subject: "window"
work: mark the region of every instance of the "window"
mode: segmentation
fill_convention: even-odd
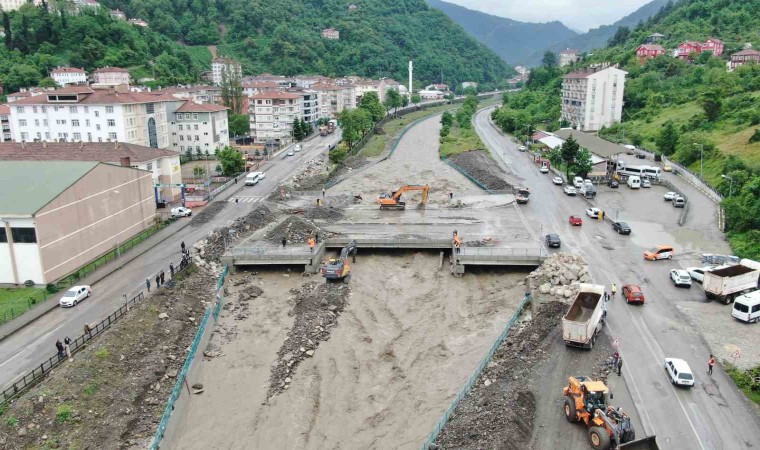
[[[35,119],[34,122],[35,122],[35,126],[39,126],[39,119]]]
[[[204,132],[204,135],[207,136],[208,136],[208,132]]]
[[[107,125],[110,127],[114,127],[115,125],[115,120],[113,119],[108,119],[107,121]]]
[[[153,168],[153,167],[152,163],[147,163],[146,166],[146,170],[152,170]]]
[[[198,141],[199,141],[199,135],[195,135],[195,140]]]
[[[87,138],[88,142],[92,142],[92,133],[90,132],[87,133]]]
[[[46,113],[46,106],[41,106],[41,111],[42,113]]]
[[[72,119],[72,124],[71,122],[72,127],[79,127],[80,125],[79,120],[75,119]]]
[[[69,112],[75,114],[77,113],[77,106],[70,106],[69,108]]]
[[[84,106],[84,112],[87,113],[89,112],[89,108],[88,106]]]
[[[179,139],[180,141],[184,141],[184,137],[183,135],[179,135]]]
[[[0,243],[6,243],[8,242],[7,237],[7,235],[5,227],[3,226],[4,227],[0,228]]]
[[[194,125],[194,130],[198,130],[199,128],[197,124]]]
[[[182,120],[182,115],[181,113],[177,113],[176,115],[175,113],[176,119],[177,120]]]
[[[50,140],[50,134],[49,132],[45,132],[45,138],[46,140]]]
[[[16,107],[17,113],[24,113],[24,107],[18,106]]]
[[[180,151],[184,152],[183,151],[185,150],[184,146],[180,146]]]
[[[86,119],[85,122],[85,124],[88,128],[90,125],[90,119]]]
[[[148,103],[146,106],[146,110],[147,114],[152,114],[155,112],[154,108],[154,104],[152,103]]]
[[[73,140],[77,141],[81,141],[81,133],[76,132],[74,133],[73,134]]]
[[[109,132],[109,139],[114,140],[118,139],[117,138],[117,133],[115,133],[111,132],[110,134]]]
[[[185,113],[184,116],[185,120],[190,120],[191,118],[191,114],[189,113]]]
[[[96,124],[96,130],[99,130],[97,131],[101,130],[101,126],[100,124]]]
[[[98,137],[98,142],[102,142],[102,137]]]
[[[36,106],[33,106],[33,113],[37,113],[38,111]]]
[[[198,115],[197,113],[193,113],[192,116],[193,120],[197,120],[198,119]]]
[[[36,135],[36,140],[39,141],[41,140],[41,136],[42,137],[40,132],[37,132]]]
[[[25,119],[20,119],[19,122],[19,126],[23,126],[22,127],[27,125],[27,123]]]
[[[25,227],[26,228],[16,227],[11,229],[12,236],[14,243],[36,243],[36,235],[35,228]]]
[[[94,111],[94,113],[95,117],[99,117],[99,111]]]
[[[178,129],[180,130],[178,131],[183,131],[183,125],[180,124]]]
[[[108,113],[113,113],[114,111],[114,107],[112,106],[106,106],[105,108],[105,112]]]
[[[44,126],[48,126],[49,122],[48,123],[48,119],[43,119],[43,124]]]
[[[24,142],[28,141],[28,133],[24,132],[21,133],[21,138],[22,142]]]

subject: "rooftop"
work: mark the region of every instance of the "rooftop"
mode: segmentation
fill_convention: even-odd
[[[0,161],[95,161],[107,163],[118,163],[122,157],[129,157],[131,162],[142,162],[151,161],[159,158],[177,156],[177,152],[125,143],[99,142],[54,142],[42,143],[38,142],[30,143],[6,142],[0,144]]]
[[[647,50],[653,50],[662,51],[664,52],[665,50],[661,45],[657,44],[644,44],[640,46],[639,47],[639,48],[643,48]]]
[[[228,107],[220,105],[212,104],[199,104],[189,101],[187,101],[175,111],[177,112],[214,112],[225,111],[229,109]]]
[[[86,74],[86,72],[82,69],[78,68],[66,67],[58,67],[56,68],[51,70],[51,73],[77,73]]]
[[[270,91],[268,92],[264,92],[253,95],[251,98],[256,99],[298,99],[302,96],[292,93],[279,91]]]
[[[128,70],[124,68],[116,67],[102,67],[104,68],[99,68],[94,71],[94,73],[100,73],[117,72],[128,73]]]
[[[586,148],[591,152],[603,158],[609,158],[617,154],[623,153],[626,149],[622,146],[600,138],[591,134],[585,133],[581,131],[572,129],[562,129],[553,133],[555,134],[563,139],[567,139],[571,134],[580,146]]]
[[[181,101],[172,96],[162,93],[118,92],[114,89],[94,89],[84,86],[71,86],[54,90],[41,95],[23,98],[12,103],[15,105],[66,104],[66,102],[49,101],[48,97],[52,95],[67,94],[77,94],[78,98],[75,104],[87,104],[96,105],[150,103],[165,101]]]
[[[741,56],[756,55],[760,55],[760,51],[753,49],[745,49],[738,52],[732,54],[731,56]]]

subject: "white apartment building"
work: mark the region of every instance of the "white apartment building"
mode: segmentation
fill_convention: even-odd
[[[293,78],[294,84],[298,87],[307,88],[307,89],[316,84],[333,84],[333,80],[331,78],[320,75],[297,75]]]
[[[567,65],[572,64],[576,62],[580,59],[580,51],[575,49],[571,49],[567,48],[569,49],[564,50],[559,53],[559,64],[561,68]]]
[[[63,86],[71,84],[87,84],[87,75],[84,69],[68,67],[58,67],[50,71],[50,76],[58,85]]]
[[[194,154],[199,150],[203,153],[207,152],[214,154],[230,144],[227,112],[228,108],[224,106],[209,104],[198,104],[187,101],[175,111],[171,120],[171,133],[172,149],[183,154],[190,149]]]
[[[27,0],[0,0],[0,7],[3,11],[7,12],[19,9],[23,5],[30,2]],[[36,6],[41,4],[41,0],[34,0],[33,3]]]
[[[613,67],[606,67],[602,66],[568,74],[563,77],[562,92],[561,118],[580,130],[585,131],[595,131],[621,121],[626,71]]]
[[[318,93],[320,102],[320,113],[322,117],[327,117],[335,119],[342,110],[356,108],[356,100],[355,89],[353,85],[349,85],[339,86],[323,84],[314,84],[310,89]]]
[[[130,85],[130,75],[127,69],[116,67],[104,67],[96,70],[93,73],[94,83],[101,85],[111,85],[113,86],[121,84]]]
[[[10,110],[9,106],[4,104],[0,104],[0,142],[9,142],[13,140],[10,118]]]
[[[258,93],[249,99],[249,112],[251,135],[255,144],[273,143],[280,146],[289,144],[293,142],[292,129],[293,122],[297,119],[302,119],[302,107],[303,98],[300,94],[280,91]]]
[[[103,89],[94,89],[84,86],[72,86],[47,92],[42,95],[25,98],[9,104],[11,118],[10,122],[14,140],[18,142],[46,141],[51,142],[101,142],[116,141],[156,148],[167,148],[171,147],[169,128],[169,117],[185,102],[170,96],[145,93],[123,92],[119,88]]]
[[[239,62],[228,58],[215,58],[212,62],[212,82],[217,85],[221,84],[226,71],[226,77],[235,76],[238,78],[242,78],[242,69]]]

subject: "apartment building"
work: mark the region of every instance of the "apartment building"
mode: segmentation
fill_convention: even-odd
[[[302,118],[302,109],[303,96],[297,93],[280,91],[263,92],[250,97],[249,104],[249,113],[251,133],[254,143],[259,144],[272,143],[279,146],[291,144],[293,140],[292,129],[294,120]]]
[[[576,62],[580,59],[580,51],[576,49],[571,49],[567,48],[559,53],[559,63],[560,67],[572,64]]]
[[[94,83],[101,85],[111,85],[113,86],[121,84],[130,85],[130,75],[127,69],[116,67],[104,67],[96,70],[93,73]]]
[[[68,67],[58,67],[50,71],[50,76],[58,85],[63,86],[74,84],[82,85],[87,83],[87,75],[84,69]]]
[[[352,109],[356,107],[356,100],[355,89],[353,85],[348,85],[340,86],[324,84],[315,84],[310,89],[318,93],[320,104],[320,113],[322,117],[336,118],[341,111],[345,109]]]
[[[242,71],[241,64],[237,61],[227,58],[216,58],[212,60],[212,82],[217,85],[220,85],[225,77],[233,77],[242,78]]]
[[[300,112],[301,114],[300,119],[314,126],[316,126],[318,119],[322,117],[320,107],[319,93],[313,90],[296,87],[288,88],[286,92],[295,94],[300,96],[301,106]]]
[[[600,66],[570,73],[563,77],[562,92],[561,118],[580,130],[585,131],[594,131],[621,121],[625,80],[626,72],[615,67]]]
[[[31,2],[28,0],[0,0],[0,10],[7,12],[19,9],[23,5]],[[32,3],[36,6],[41,4],[41,0],[33,0]]]
[[[12,134],[10,118],[10,107],[5,104],[0,104],[0,142],[7,142],[12,141]]]
[[[218,151],[229,145],[229,132],[227,111],[229,108],[220,105],[206,104],[199,104],[187,101],[175,111],[171,120],[171,133],[172,149],[181,153],[190,150],[194,153],[200,150],[204,155],[207,150],[210,154],[214,154]]]
[[[185,101],[170,96],[147,93],[139,93],[126,91],[122,88],[94,89],[84,86],[71,86],[46,92],[45,94],[21,99],[9,104],[11,118],[10,122],[14,140],[20,142],[44,141],[72,142],[76,141],[91,142],[101,142],[116,141],[157,148],[167,148],[171,147],[169,128],[169,118]]]

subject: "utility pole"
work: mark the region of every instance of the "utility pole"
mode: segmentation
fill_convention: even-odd
[[[699,143],[694,143],[693,145],[695,146],[699,146],[700,148],[700,179],[703,179],[703,151],[704,145]]]

